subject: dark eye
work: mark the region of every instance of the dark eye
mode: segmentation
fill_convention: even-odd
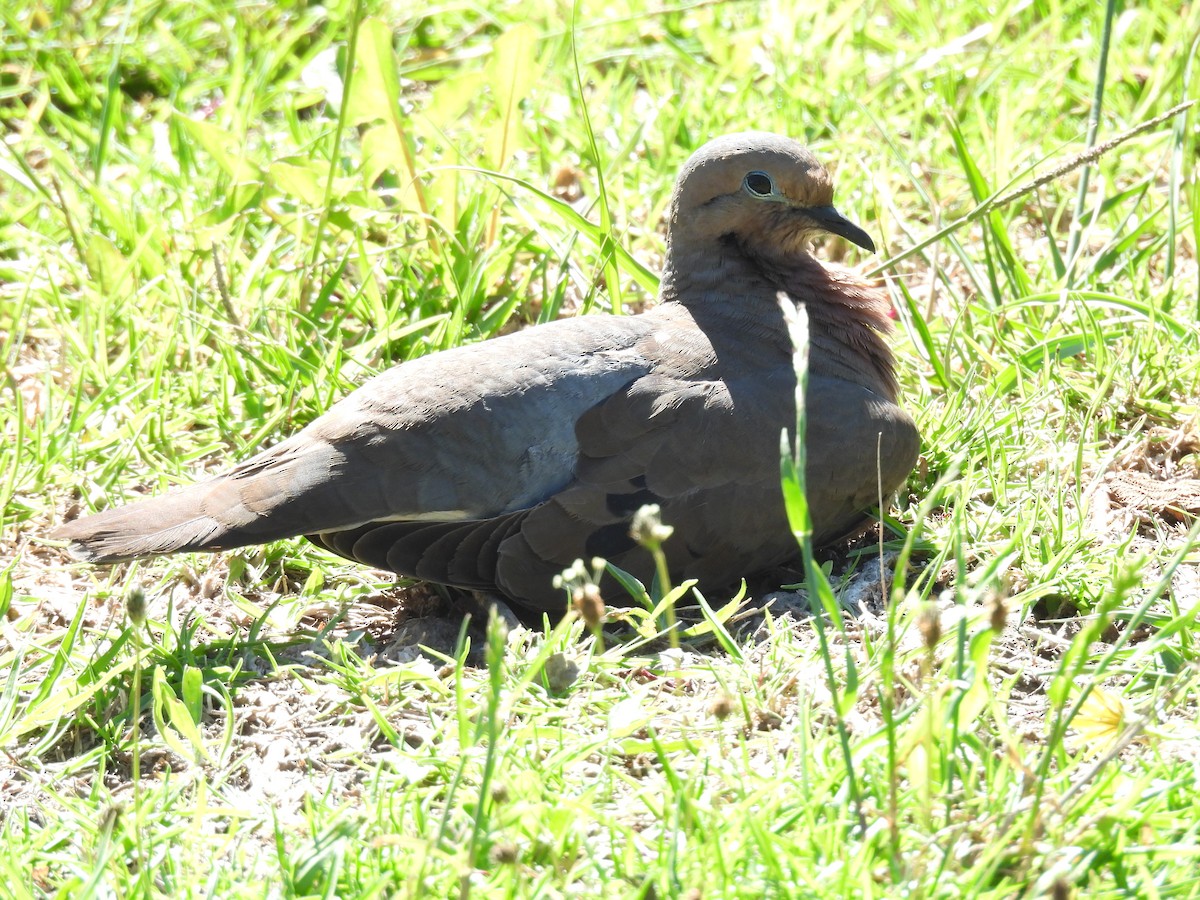
[[[768,196],[774,193],[774,185],[770,176],[763,172],[759,171],[753,171],[746,175],[743,182],[746,189],[751,193],[758,196]]]

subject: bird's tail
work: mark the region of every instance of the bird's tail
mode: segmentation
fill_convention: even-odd
[[[50,534],[51,539],[68,541],[71,554],[79,559],[95,563],[110,563],[176,552],[223,550],[288,537],[296,533],[294,523],[268,523],[237,514],[239,505],[222,502],[229,486],[219,477],[164,494],[81,518],[61,526]]]

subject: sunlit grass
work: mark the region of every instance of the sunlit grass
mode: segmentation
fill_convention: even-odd
[[[1200,896],[1196,775],[1198,584],[1190,513],[1124,508],[1104,491],[1109,470],[1139,471],[1171,484],[1197,476],[1200,351],[1195,109],[1101,156],[1081,194],[1079,168],[908,254],[943,227],[1086,148],[1105,8],[1089,3],[968,6],[691,4],[647,13],[641,6],[532,3],[413,10],[384,4],[137,4],[35,6],[2,13],[0,43],[0,429],[0,669],[0,823],[5,881],[15,895],[406,896],[1153,896]],[[219,557],[183,557],[100,570],[70,565],[43,537],[70,507],[99,508],[200,477],[301,427],[374,370],[561,315],[639,308],[652,300],[670,184],[684,158],[710,136],[755,127],[802,138],[835,170],[838,208],[876,237],[880,270],[895,303],[903,396],[923,432],[923,458],[893,508],[881,576],[875,547],[824,566],[832,590],[850,610],[825,621],[825,653],[811,619],[745,617],[722,596],[682,618],[693,639],[667,651],[666,610],[636,611],[598,641],[573,617],[541,634],[493,627],[396,633],[392,582],[292,541]],[[1100,143],[1194,95],[1199,11],[1161,2],[1116,12],[1097,137]],[[147,630],[135,632],[124,608],[143,589]]]

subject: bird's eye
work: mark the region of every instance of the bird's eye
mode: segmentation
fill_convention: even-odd
[[[759,196],[769,196],[775,192],[775,188],[772,180],[770,176],[764,172],[758,171],[754,171],[747,174],[744,179],[744,187],[752,194]]]

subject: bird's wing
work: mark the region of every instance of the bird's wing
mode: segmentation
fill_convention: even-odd
[[[505,593],[550,610],[561,607],[560,593],[548,589],[551,579],[578,558],[601,556],[647,582],[654,574],[651,556],[630,537],[628,518],[641,504],[659,503],[663,520],[675,530],[664,546],[671,571],[717,586],[789,560],[797,551],[784,510],[780,480],[780,439],[783,428],[795,429],[794,376],[789,369],[779,369],[752,380],[673,382],[649,375],[624,388],[581,417],[578,427],[581,457],[575,482],[506,528],[494,577]],[[859,522],[878,501],[880,472],[885,495],[893,491],[910,469],[918,448],[915,427],[898,407],[859,385],[837,379],[811,378],[807,398],[808,489],[816,544],[834,539]]]

